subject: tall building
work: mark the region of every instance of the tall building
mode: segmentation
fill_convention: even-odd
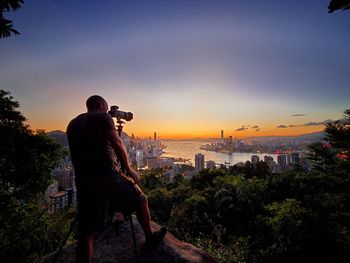
[[[252,155],[251,158],[251,162],[254,166],[255,165],[259,162],[259,159],[260,161],[259,156],[255,155]]]
[[[146,163],[148,169],[152,169],[159,168],[159,163],[157,158],[155,157],[149,157],[145,159]]]
[[[234,144],[232,136],[229,136],[227,141],[227,145],[228,153],[231,154],[233,153],[234,149]]]
[[[151,148],[151,157],[158,157],[158,153],[157,148],[155,145],[152,145]]]
[[[266,155],[264,157],[264,161],[268,166],[271,172],[276,172],[276,164],[274,160],[273,161],[273,157]]]
[[[221,130],[221,143],[224,143],[224,130]]]
[[[58,210],[63,208],[67,206],[68,204],[68,193],[65,191],[60,191],[54,194],[55,195],[50,196],[50,202],[49,213],[53,213],[58,211]]]
[[[154,139],[156,142],[157,139],[157,135],[155,131],[154,133]]]
[[[58,182],[55,180],[53,180],[52,185],[51,183],[47,189],[46,194],[46,198],[49,199],[49,197],[55,195],[58,191]]]
[[[291,163],[294,164],[299,164],[300,160],[300,156],[299,153],[295,152],[294,152],[292,153],[291,154]]]
[[[205,156],[203,154],[199,153],[195,155],[195,170],[197,173],[204,169],[204,165],[205,161],[204,162]]]
[[[143,150],[136,150],[136,160],[137,168],[139,169],[143,167],[144,165],[144,161]]]
[[[286,155],[282,154],[277,156],[277,160],[278,172],[283,172],[287,170],[287,160]]]
[[[62,167],[64,168],[59,167],[61,168],[56,168],[53,172],[53,177],[58,183],[58,188],[60,189],[64,189],[71,188],[72,186],[72,176],[73,176],[71,167]]]

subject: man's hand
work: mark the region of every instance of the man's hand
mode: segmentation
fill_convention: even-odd
[[[130,168],[130,170],[126,173],[134,180],[135,184],[139,185],[140,183],[140,175],[134,170]]]
[[[117,130],[113,129],[107,132],[107,138],[108,140],[111,144],[121,164],[121,167],[127,171],[127,175],[133,180],[129,180],[139,185],[140,183],[140,177],[138,173],[131,168],[129,164],[126,150],[123,142],[119,136],[118,137]]]

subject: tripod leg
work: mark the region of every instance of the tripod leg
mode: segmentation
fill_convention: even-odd
[[[73,230],[73,229],[77,222],[77,215],[76,215],[72,223],[71,222],[71,226],[67,235],[61,245],[58,251],[55,255],[53,261],[53,263],[55,263],[58,257],[61,252],[61,251],[66,243]]]
[[[133,243],[135,255],[136,262],[139,263],[140,261],[139,262],[139,257],[137,249],[136,239],[135,234],[133,222],[132,217],[132,215],[128,216],[130,217],[130,223],[132,234]]]

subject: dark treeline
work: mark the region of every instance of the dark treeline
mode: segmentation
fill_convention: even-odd
[[[68,231],[70,222],[74,216],[74,211],[67,209],[55,214],[48,214],[47,204],[43,199],[43,195],[52,179],[52,171],[59,163],[65,152],[60,145],[53,140],[43,131],[32,131],[25,123],[25,118],[19,110],[19,103],[15,101],[9,92],[0,89],[0,249],[0,262],[32,262],[36,259],[55,250],[59,245]]]
[[[325,129],[326,137],[324,143],[311,144],[309,158],[313,165],[312,172],[296,171],[279,174],[271,174],[263,164],[253,167],[248,161],[243,168],[234,166],[227,169],[204,170],[190,180],[186,180],[180,175],[175,177],[172,183],[165,183],[159,171],[145,172],[142,179],[149,196],[154,220],[168,226],[173,233],[183,240],[194,243],[211,253],[220,262],[347,262],[350,257],[350,163],[349,157],[350,141],[350,111],[347,110],[344,119],[326,125]]]

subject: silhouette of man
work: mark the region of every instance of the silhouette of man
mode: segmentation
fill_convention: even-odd
[[[75,177],[77,190],[79,237],[77,247],[77,262],[91,262],[93,251],[93,236],[95,231],[102,226],[105,220],[106,209],[108,204],[118,207],[119,211],[130,213],[136,210],[137,218],[144,231],[146,240],[146,245],[155,245],[161,242],[166,232],[166,228],[162,228],[157,232],[153,232],[150,225],[150,214],[146,195],[139,189],[140,178],[139,174],[130,167],[126,151],[123,143],[117,132],[113,119],[108,113],[108,104],[102,97],[95,95],[86,100],[87,112],[79,115],[70,122],[67,128],[67,134],[72,161],[75,172]],[[119,167],[118,160],[126,170],[127,176],[122,173]]]

